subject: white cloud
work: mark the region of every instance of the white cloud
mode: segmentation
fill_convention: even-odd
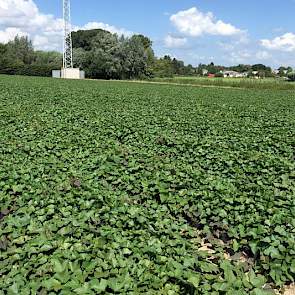
[[[90,22],[85,25],[81,27],[74,27],[74,30],[86,30],[97,29],[101,29],[106,30],[112,33],[117,33],[115,34],[121,35],[130,36],[134,33],[123,28],[118,28],[114,26],[105,23],[99,22]]]
[[[229,52],[227,56],[226,55],[226,59],[230,60],[233,63],[249,63],[250,58],[252,57],[251,53],[247,50],[241,50],[237,51]]]
[[[259,51],[255,54],[257,55],[255,55],[258,60],[267,60],[271,58],[272,56],[269,52],[265,51]]]
[[[169,35],[166,36],[164,40],[164,43],[167,48],[179,48],[184,47],[187,43],[187,39],[183,37],[179,37],[173,36],[169,34]]]
[[[271,39],[262,39],[261,41],[261,45],[266,48],[270,50],[276,50],[290,52],[295,51],[295,34],[291,33],[287,33],[283,35],[270,40]]]
[[[51,15],[41,13],[33,0],[0,0],[0,41],[5,43],[13,39],[17,35],[21,36],[26,35],[32,39],[34,46],[38,49],[56,50],[61,48],[62,41],[62,33],[63,23],[62,19],[58,19]]]
[[[63,20],[60,18],[55,18],[53,15],[41,13],[33,0],[0,0],[0,42],[5,43],[13,39],[17,35],[23,36],[26,35],[32,40],[35,48],[45,50],[61,50],[62,46],[63,24]],[[73,26],[76,29],[90,29],[99,28],[111,31],[112,33],[123,34],[128,36],[132,34],[132,32],[100,22],[90,22],[84,26],[78,27]]]
[[[196,37],[201,36],[206,34],[213,35],[227,36],[231,36],[243,33],[243,31],[228,23],[226,23],[221,20],[217,20],[214,15],[210,12],[206,13],[199,11],[195,6],[187,10],[180,11],[169,18],[173,24],[180,32],[189,36]]]
[[[0,26],[26,27],[30,25],[31,21],[34,19],[36,14],[38,14],[38,9],[34,2],[31,0],[1,0],[0,5]]]
[[[26,32],[21,31],[21,29],[17,28],[7,28],[3,30],[0,30],[0,43],[7,43],[8,41],[13,39],[16,35],[22,36],[26,36],[29,34]]]

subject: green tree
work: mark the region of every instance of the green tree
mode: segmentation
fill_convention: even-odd
[[[190,64],[188,64],[188,65],[184,67],[184,75],[190,76],[194,75],[196,71],[194,67]]]
[[[120,78],[121,70],[121,62],[119,57],[120,55],[120,44],[117,35],[109,33],[101,34],[94,37],[91,43],[92,49],[88,57],[90,57],[90,61],[88,58],[88,68],[90,72],[91,77],[98,78],[103,78],[107,79],[116,78]]]
[[[93,45],[92,43],[93,39],[97,37],[107,35],[105,34],[111,35],[111,33],[101,29],[94,29],[92,30],[80,30],[76,32],[73,32],[72,35],[73,48],[82,48],[87,51],[89,51],[93,49]]]
[[[82,48],[73,48],[73,62],[75,67],[86,69],[84,68],[88,67],[88,56],[89,52]]]
[[[77,66],[85,70],[87,76],[92,78],[96,78],[109,79],[113,78],[117,79],[120,78],[121,69],[121,65],[119,57],[120,51],[120,44],[117,35],[111,33],[103,30],[97,29],[99,30],[82,31],[74,32],[73,35],[74,61],[74,66]]]
[[[252,66],[250,65],[239,64],[238,66],[233,66],[228,69],[231,70],[236,71],[240,73],[250,72],[252,70]]]
[[[295,72],[291,71],[293,72],[289,72],[287,76],[289,80],[294,82],[295,80]]]
[[[0,68],[2,68],[6,67],[11,63],[13,63],[13,59],[9,60],[7,49],[7,46],[5,44],[1,44],[0,42]]]
[[[208,73],[211,74],[215,74],[219,71],[218,70],[212,61],[207,67]]]
[[[184,62],[182,61],[180,61],[175,58],[174,57],[171,61],[171,65],[173,70],[173,74],[178,75],[185,75],[186,72]],[[170,60],[168,59],[167,59],[168,61]]]
[[[169,59],[166,55],[166,58],[161,58],[156,60],[154,65],[153,72],[154,76],[163,78],[164,77],[173,77],[173,68],[171,64],[171,59]]]
[[[7,48],[5,44],[0,43],[0,57],[3,57],[1,56],[6,55],[7,51]]]
[[[155,60],[155,55],[152,47],[153,43],[149,38],[143,35],[134,35],[133,37],[137,39],[142,45],[144,49],[144,54],[146,61],[146,67],[145,71],[147,76],[151,76],[152,74],[152,68],[154,64]]]
[[[34,54],[34,64],[43,65],[47,65],[52,66],[58,68],[60,68],[62,64],[62,55],[60,52],[50,51],[49,52],[45,51],[36,51]]]
[[[135,35],[132,37],[138,39],[143,46],[144,48],[144,50],[148,50],[148,49],[152,48],[152,44],[153,44],[151,40],[147,37],[143,35],[139,34],[140,35]]]
[[[27,65],[32,64],[35,58],[33,44],[32,46],[32,41],[26,36],[21,36],[23,37],[16,36],[13,41],[8,42],[6,46],[7,48],[7,53],[9,57],[10,58],[15,60],[15,63],[19,63]]]
[[[131,79],[149,76],[154,63],[154,53],[152,49],[152,43],[150,39],[142,35],[134,35],[129,38],[123,36],[119,37],[115,34],[102,30],[92,30],[88,31],[79,31],[73,33],[74,61],[75,66],[79,66],[85,70],[87,76],[94,78],[117,79]]]
[[[290,73],[294,70],[290,67],[285,67],[281,66],[278,70],[279,70],[279,76],[283,77],[287,77],[289,73]]]
[[[130,38],[125,39],[121,44],[121,49],[122,71],[121,76],[128,79],[139,78],[146,76],[147,72],[148,61],[148,57],[146,53],[149,47],[145,48],[145,44],[142,41],[142,36],[135,35]]]

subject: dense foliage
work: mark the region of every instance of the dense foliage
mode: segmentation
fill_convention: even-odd
[[[186,65],[183,61],[173,58],[168,55],[159,58],[155,56],[152,46],[152,42],[148,37],[141,35],[135,35],[128,37],[120,36],[101,29],[96,29],[92,30],[85,30],[72,33],[74,52],[74,66],[83,69],[86,73],[86,78],[113,79],[138,79],[161,78],[171,78],[175,76],[206,76],[213,73],[216,77],[223,77],[222,71],[232,70],[252,76],[264,78],[277,76],[286,77],[292,72],[292,67],[279,67],[277,74],[273,73],[271,68],[261,64],[232,66],[228,67],[216,65],[212,62],[209,64],[199,64],[196,68],[190,64]],[[39,76],[51,76],[51,70],[61,68],[62,62],[62,54],[58,52],[35,51],[31,41],[26,37],[18,37],[4,45],[0,43],[0,73],[5,74],[13,74]]]
[[[295,72],[293,71],[288,73],[288,77],[289,81],[293,81],[294,83],[295,79]]]
[[[197,73],[197,68],[195,68],[191,65],[185,65],[183,61],[177,60],[176,58],[172,58],[168,55],[166,55],[162,58],[157,59],[154,61],[153,70],[153,76],[156,77],[172,77],[176,75],[179,76],[189,76],[196,75]]]
[[[88,77],[93,78],[116,79],[127,79],[159,77],[171,77],[175,75],[191,75],[196,74],[196,69],[191,65],[185,65],[183,61],[180,61],[167,55],[162,58],[157,58],[154,54],[152,47],[152,42],[149,38],[142,35],[134,35],[130,37],[118,36],[107,31],[99,29],[92,30],[72,32],[74,50],[75,66],[79,67],[85,70]]]
[[[120,37],[107,31],[99,29],[94,30],[73,32],[74,62],[76,66],[85,70],[87,76],[93,78],[116,79],[129,79],[149,77],[152,64],[154,61],[154,54],[152,48],[152,43],[148,38],[141,35],[134,35],[129,38],[122,36]]]
[[[57,52],[53,52],[35,51],[33,47],[32,42],[26,37],[21,37],[17,36],[14,40],[9,42],[6,44],[0,44],[0,73],[3,74],[21,75],[36,76],[51,76],[51,70],[56,69],[61,68],[62,54]]]
[[[295,92],[200,88],[115,82],[75,81],[0,76],[0,163],[0,255],[1,259],[0,278],[0,294],[158,294],[252,294],[257,295],[270,294],[269,290],[295,280],[295,168],[294,157],[295,135]]]

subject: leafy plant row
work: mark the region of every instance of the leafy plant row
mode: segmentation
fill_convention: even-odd
[[[295,166],[294,162],[295,130],[295,95],[287,90],[282,92],[223,89],[206,89],[191,87],[87,81],[69,81],[34,78],[0,76],[0,83],[0,225],[0,294],[217,294],[269,294],[295,280]]]

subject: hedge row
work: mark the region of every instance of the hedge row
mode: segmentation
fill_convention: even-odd
[[[38,65],[19,65],[17,66],[0,68],[0,74],[15,75],[35,76],[40,76],[51,77],[52,73],[52,69],[53,70],[58,68],[56,66]]]

